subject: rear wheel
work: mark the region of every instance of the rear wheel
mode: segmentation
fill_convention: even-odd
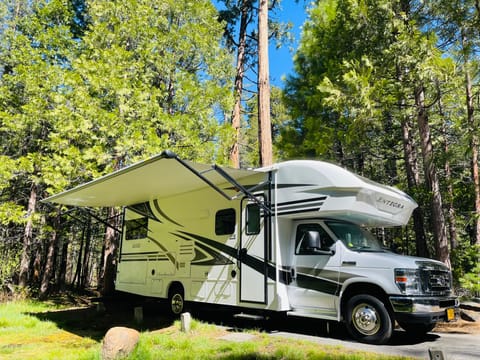
[[[390,314],[381,301],[375,297],[370,295],[363,294],[354,296],[347,302],[345,314],[346,327],[352,337],[357,340],[362,342],[374,344],[385,344],[390,338],[393,331],[393,323]]]
[[[183,287],[179,285],[174,285],[169,291],[168,301],[170,313],[175,316],[176,316],[180,315],[183,311],[185,306],[184,295]]]

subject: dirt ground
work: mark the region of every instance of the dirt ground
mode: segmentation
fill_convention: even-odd
[[[441,323],[436,326],[433,331],[441,333],[453,333],[474,334],[480,334],[480,321],[473,322],[469,322],[461,319],[454,322],[446,323]]]
[[[461,303],[460,316],[457,321],[446,323],[439,323],[433,331],[442,333],[455,333],[476,334],[480,334],[480,303],[467,303]]]

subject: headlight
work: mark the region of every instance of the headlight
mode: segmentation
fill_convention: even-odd
[[[418,269],[395,269],[394,274],[395,272],[395,282],[398,287],[403,294],[408,295],[417,295],[422,294],[422,290],[421,283],[420,274]]]

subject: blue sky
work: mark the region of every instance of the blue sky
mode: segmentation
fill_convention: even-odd
[[[283,0],[281,3],[282,11],[276,14],[281,21],[286,22],[291,22],[293,25],[292,32],[295,38],[294,43],[289,46],[284,46],[279,49],[275,48],[274,44],[271,44],[269,50],[270,74],[270,80],[271,84],[279,87],[283,87],[282,77],[293,73],[293,59],[294,53],[291,52],[289,48],[297,49],[301,34],[301,28],[307,17],[307,5],[309,1],[299,0],[298,2],[293,0]]]
[[[271,17],[283,22],[292,22],[292,33],[294,37],[294,43],[286,45],[279,49],[275,49],[275,44],[271,44],[269,50],[270,74],[270,84],[279,87],[283,87],[282,77],[293,73],[293,58],[294,54],[291,49],[296,50],[300,39],[301,32],[301,28],[307,16],[307,7],[311,2],[307,0],[281,0],[281,11],[277,10]],[[213,0],[213,2],[218,8],[218,0]]]

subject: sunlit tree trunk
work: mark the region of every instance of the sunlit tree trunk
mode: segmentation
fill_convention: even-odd
[[[246,49],[247,28],[248,22],[248,13],[249,7],[246,1],[242,0],[241,3],[241,12],[238,47],[237,53],[236,74],[234,88],[234,93],[235,99],[234,108],[232,116],[232,124],[235,134],[234,142],[232,145],[230,153],[230,161],[232,166],[236,168],[240,168],[240,155],[239,155],[241,119],[241,106],[243,86],[243,81],[245,69]]]
[[[268,0],[259,0],[258,33],[259,38],[258,53],[259,62],[258,65],[258,101],[259,143],[260,162],[261,166],[266,166],[271,165],[273,161],[272,157],[272,139],[270,113],[270,95],[269,72],[268,45]]]

